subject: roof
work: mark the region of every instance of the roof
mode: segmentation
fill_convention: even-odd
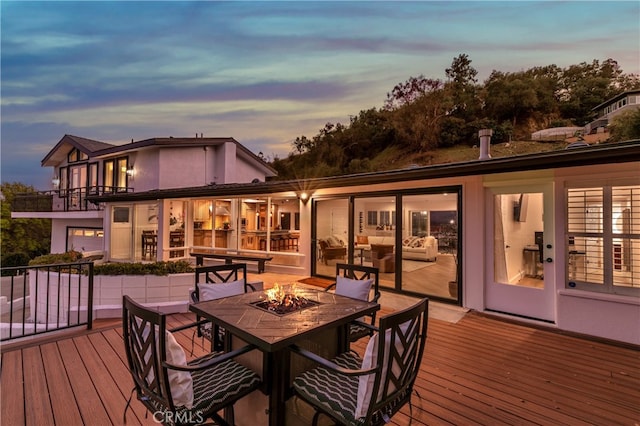
[[[44,167],[52,167],[64,161],[71,150],[75,148],[91,157],[95,156],[96,152],[114,147],[115,145],[72,135],[65,134],[62,138],[47,155],[40,164]]]
[[[42,167],[53,167],[61,163],[66,157],[73,147],[88,155],[91,158],[105,156],[153,147],[200,147],[220,145],[227,143],[236,143],[237,151],[240,157],[251,161],[256,162],[276,176],[277,171],[269,165],[262,159],[231,137],[219,137],[211,138],[197,137],[193,138],[173,137],[160,137],[147,139],[139,141],[132,141],[126,144],[116,145],[93,140],[71,135],[65,135],[47,155],[42,161]]]
[[[626,97],[631,94],[636,94],[640,95],[640,90],[630,90],[623,92],[611,98],[592,108],[592,112],[600,109],[606,106]]]
[[[135,193],[120,193],[86,197],[90,201],[98,202],[143,201],[172,198],[193,198],[197,197],[253,195],[292,191],[297,193],[317,189],[391,183],[404,181],[456,177],[486,175],[513,172],[539,170],[600,164],[610,164],[640,161],[640,139],[627,142],[591,145],[587,147],[481,160],[415,167],[386,171],[320,178],[282,181],[272,181],[252,183],[211,185],[197,187],[166,189]]]

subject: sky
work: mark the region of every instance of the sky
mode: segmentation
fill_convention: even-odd
[[[25,183],[41,190],[51,189],[52,168],[41,168],[41,161],[66,133],[115,144],[156,137],[232,137],[252,151],[270,158],[287,156],[297,136],[313,137],[327,123],[349,124],[349,117],[371,108],[381,108],[388,93],[398,84],[418,75],[446,80],[445,70],[459,54],[467,54],[482,83],[493,71],[514,72],[552,64],[562,67],[597,60],[615,59],[626,73],[640,74],[640,1],[574,1],[469,1],[356,1],[223,2],[211,1],[49,1],[41,2],[1,0],[0,5],[0,103],[0,181]]]

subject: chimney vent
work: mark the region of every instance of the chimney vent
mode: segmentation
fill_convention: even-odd
[[[479,129],[480,147],[480,153],[479,160],[491,159],[490,150],[490,143],[491,137],[493,132],[492,129]]]

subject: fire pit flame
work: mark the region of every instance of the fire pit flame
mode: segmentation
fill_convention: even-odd
[[[275,283],[272,289],[267,289],[265,293],[267,300],[259,302],[254,302],[253,305],[257,307],[279,315],[283,315],[299,311],[309,307],[315,306],[319,303],[307,299],[298,293],[295,283],[286,288]]]

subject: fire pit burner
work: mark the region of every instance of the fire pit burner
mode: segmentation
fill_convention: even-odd
[[[309,300],[303,297],[296,296],[292,294],[288,294],[281,300],[269,300],[252,302],[250,304],[258,308],[276,315],[281,316],[301,311],[305,309],[320,305],[320,302]]]

